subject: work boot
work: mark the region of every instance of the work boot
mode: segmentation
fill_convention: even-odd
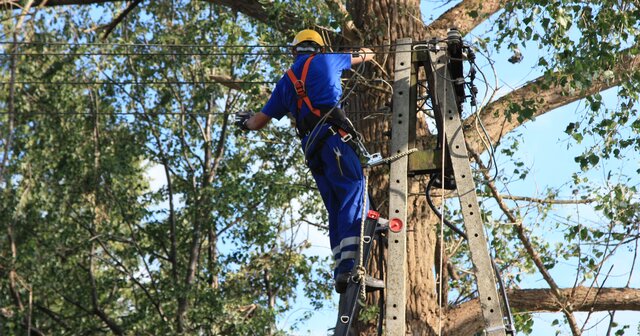
[[[337,293],[341,294],[345,293],[347,288],[350,281],[356,281],[352,279],[351,273],[341,273],[336,276],[335,283],[335,289]],[[369,292],[380,290],[386,288],[383,280],[379,279],[366,275],[365,280],[366,291]]]

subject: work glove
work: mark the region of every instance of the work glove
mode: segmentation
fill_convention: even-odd
[[[251,130],[246,126],[246,121],[253,116],[253,113],[248,111],[242,111],[236,113],[234,119],[234,123],[237,127],[241,129],[242,130],[247,131]]]

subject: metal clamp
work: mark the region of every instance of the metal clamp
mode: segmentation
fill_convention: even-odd
[[[370,154],[365,147],[360,139],[359,139],[354,140],[354,141],[358,147],[361,152],[363,156],[367,158],[367,166],[370,167],[377,165],[384,162],[384,160],[381,155],[382,154],[378,153]]]

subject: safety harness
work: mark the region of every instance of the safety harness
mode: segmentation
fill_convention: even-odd
[[[305,150],[305,156],[308,161],[315,156],[318,150],[322,147],[329,136],[339,134],[343,142],[349,144],[355,151],[367,159],[367,166],[373,166],[381,163],[386,162],[379,153],[370,154],[365,147],[360,136],[346,116],[343,110],[335,106],[329,109],[325,110],[314,108],[307,94],[305,86],[305,82],[309,69],[310,64],[316,54],[311,54],[304,63],[300,80],[296,77],[291,68],[286,72],[296,91],[298,114],[305,103],[310,111],[300,122],[297,128],[301,139],[313,131],[319,122],[324,119],[330,125],[327,132],[322,136],[313,140],[311,150]],[[404,152],[386,160],[393,160],[397,157],[407,155],[409,152]]]
[[[320,109],[314,108],[306,90],[305,83],[311,62],[316,54],[311,54],[304,63],[300,79],[297,78],[291,68],[286,72],[295,89],[298,98],[297,101],[297,108],[299,113],[304,103],[309,109],[311,113],[303,118],[301,124],[298,128],[300,132],[299,136],[304,137],[309,130],[313,129],[321,118],[323,113]],[[341,109],[335,107],[328,111],[332,113],[336,111],[337,118],[332,118],[332,116],[328,116],[327,121],[330,125],[334,126],[337,130],[331,129],[332,132],[337,132],[341,137],[343,142],[347,142],[356,136],[356,132],[346,121],[346,117]]]

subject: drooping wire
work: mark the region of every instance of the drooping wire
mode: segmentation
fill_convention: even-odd
[[[445,219],[441,212],[437,208],[433,202],[430,192],[436,182],[440,178],[432,174],[426,188],[426,199],[428,204],[432,210],[440,220],[442,220],[444,224],[457,234],[466,240],[467,240],[467,234],[449,221]]]
[[[442,334],[442,328],[443,300],[444,276],[443,277],[444,266],[444,217],[441,217],[440,220],[439,247],[440,245],[439,260],[439,301],[438,305],[439,317],[439,322],[438,335],[441,336]],[[441,171],[442,183],[444,184],[445,171],[446,159],[445,155],[446,151],[443,149],[441,152]],[[443,132],[441,132],[442,140],[441,144],[445,144],[445,134],[444,130],[445,128],[446,118],[442,118],[443,125],[442,126]],[[444,209],[445,203],[444,193],[442,193],[441,198],[441,209],[445,210]],[[434,70],[433,73],[437,73]],[[446,106],[445,108],[442,110],[446,110]]]
[[[473,113],[475,116],[474,124],[481,140],[490,157],[487,169],[495,168],[495,172],[490,181],[492,181],[496,179],[499,173],[498,166],[495,156],[495,148],[490,136],[483,123],[480,114],[483,108],[492,100],[496,93],[497,89],[497,74],[494,69],[492,60],[483,53],[479,53],[487,59],[489,63],[494,70],[494,76],[496,79],[496,88],[490,88],[487,77],[485,74],[475,61],[475,56],[469,60],[472,67],[470,71],[471,83],[475,77],[476,70],[483,78],[483,82],[485,86],[484,96],[479,108],[477,104],[472,105]],[[469,90],[472,96],[472,100],[477,102],[476,93],[474,90]],[[489,91],[491,91],[491,95],[488,95]],[[481,131],[477,129],[480,127]]]

